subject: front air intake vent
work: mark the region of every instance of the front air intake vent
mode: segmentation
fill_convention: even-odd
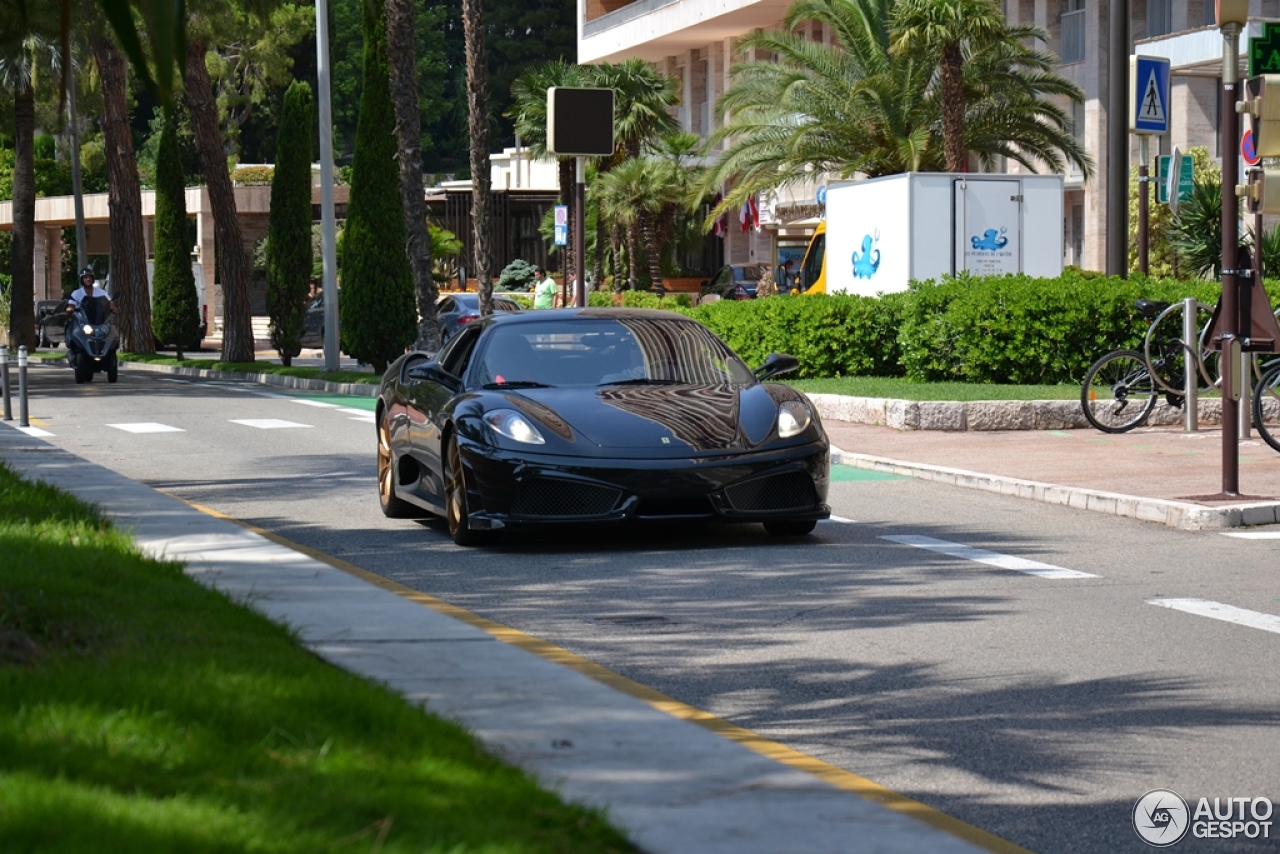
[[[604,515],[615,509],[622,494],[622,490],[612,487],[551,478],[535,478],[523,483],[510,511],[513,516],[546,518],[565,517],[587,517]]]
[[[724,489],[726,496],[733,509],[746,512],[802,510],[812,509],[818,503],[812,480],[808,474],[802,471],[790,471],[740,482]]]

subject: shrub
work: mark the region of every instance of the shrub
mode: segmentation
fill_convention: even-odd
[[[361,361],[370,364],[378,374],[417,337],[417,318],[413,282],[406,254],[406,237],[399,185],[385,33],[381,4],[362,4],[364,40],[364,71],[347,218],[343,230],[341,270],[342,304],[341,335],[344,352]]]
[[[255,185],[269,185],[273,182],[274,167],[262,165],[256,166],[236,166],[231,173],[231,179],[234,184],[242,186]]]
[[[299,352],[313,267],[311,196],[311,144],[312,92],[307,82],[294,81],[285,93],[277,145],[278,156],[272,184],[266,253],[267,299],[271,341],[286,367]]]
[[[163,344],[175,345],[180,359],[183,349],[198,346],[200,319],[199,299],[190,260],[185,202],[185,183],[175,121],[169,118],[162,128],[156,164],[156,183],[152,331],[156,340]]]
[[[511,291],[527,291],[532,289],[535,281],[536,267],[530,263],[521,259],[516,259],[506,266],[501,273],[496,285],[496,290]]]
[[[1190,295],[1211,305],[1218,300],[1219,286],[1215,282],[1094,277],[1069,270],[1057,279],[1039,279],[1021,275],[993,277],[964,276],[912,284],[905,302],[906,311],[899,336],[905,376],[920,381],[956,381],[986,383],[1056,383],[1080,381],[1090,364],[1110,349],[1138,346],[1147,325],[1133,305],[1138,297],[1174,302]]]

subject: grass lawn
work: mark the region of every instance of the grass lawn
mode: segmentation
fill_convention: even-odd
[[[25,481],[0,464],[0,850],[7,852],[324,852],[629,852],[635,849],[596,812],[562,803],[526,776],[489,755],[462,729],[415,708],[393,693],[324,663],[296,644],[288,631],[184,577],[178,565],[150,560],[91,509],[52,487]]]
[[[952,383],[918,383],[899,378],[859,377],[795,380],[788,383],[805,392],[924,401],[1032,400],[1078,400],[1081,392],[1080,384],[1052,385],[1007,385]]]

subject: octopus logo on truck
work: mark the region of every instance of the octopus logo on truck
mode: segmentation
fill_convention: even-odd
[[[854,277],[869,279],[877,272],[880,262],[880,252],[875,246],[879,238],[879,233],[877,229],[873,238],[871,234],[865,235],[862,241],[862,252],[854,251],[852,255],[852,263]]]

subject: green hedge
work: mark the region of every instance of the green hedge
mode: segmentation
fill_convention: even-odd
[[[759,364],[771,351],[794,354],[802,363],[796,378],[856,376],[902,376],[921,382],[946,381],[1007,384],[1079,383],[1089,365],[1108,350],[1138,345],[1148,325],[1133,306],[1138,297],[1172,302],[1190,296],[1214,306],[1221,290],[1218,282],[1115,278],[1069,268],[1057,279],[1038,279],[1025,276],[963,277],[916,283],[906,292],[874,298],[850,295],[776,297],[746,301],[722,301],[681,311],[710,327],[751,364]],[[1280,283],[1268,283],[1269,294],[1280,294]]]

